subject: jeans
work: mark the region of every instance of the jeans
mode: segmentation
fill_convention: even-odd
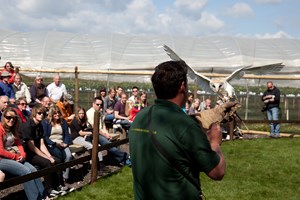
[[[66,162],[70,161],[72,159],[72,155],[70,149],[68,147],[64,149],[61,149],[55,146],[54,148],[48,148],[49,151],[51,155],[52,155],[58,158],[63,162],[63,161]],[[63,177],[64,179],[68,179],[69,177],[70,168],[66,168],[63,172]]]
[[[83,146],[88,150],[92,149],[93,146],[91,142],[86,141],[86,139],[84,137],[80,136],[76,137],[73,141],[73,144],[75,144]]]
[[[279,120],[279,108],[277,107],[272,107],[274,108],[267,109],[267,114],[268,120]],[[270,123],[270,134],[273,135],[279,135],[280,133],[280,124],[278,123]]]
[[[8,173],[12,175],[19,176],[25,175],[30,173],[33,172],[37,171],[36,168],[29,163],[27,162],[21,163],[14,160],[2,158],[0,161],[0,168],[4,173]],[[28,199],[33,200],[45,198],[46,194],[44,187],[40,178],[36,178],[38,179],[33,179],[24,183],[23,184],[26,195]]]
[[[113,147],[109,149],[108,148],[108,152],[113,155],[116,160],[120,163],[125,161],[127,158],[127,153],[125,152],[120,151],[118,148],[114,147]],[[103,145],[111,143],[111,141],[110,141],[103,136],[101,135],[99,135],[99,144],[103,146]]]
[[[49,192],[49,194],[52,189],[56,189],[58,186],[63,184],[63,179],[61,171],[58,171],[44,176],[44,179],[45,189]],[[52,166],[51,162],[47,159],[43,157],[36,154],[35,155],[31,154],[27,154],[27,161],[33,164],[33,165],[37,165],[38,167],[42,169],[47,168]],[[58,164],[62,161],[54,156],[53,159],[55,160],[55,164]]]
[[[105,117],[105,119],[103,120],[108,121],[113,121],[114,117],[114,114],[106,114]]]

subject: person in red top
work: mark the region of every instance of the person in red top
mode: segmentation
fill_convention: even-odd
[[[30,116],[30,112],[27,110],[25,109],[27,108],[26,97],[22,97],[18,99],[15,104],[16,104],[16,109],[15,107],[18,117],[19,115],[20,122],[22,123],[26,122],[29,118]]]
[[[1,74],[5,71],[10,72],[8,73],[12,76],[10,77],[8,82],[11,84],[15,83],[14,82],[15,73],[14,68],[14,67],[11,62],[6,62],[6,65],[5,63],[3,70],[2,68]]]
[[[16,176],[20,176],[28,174],[36,171],[35,167],[28,162],[26,162],[26,154],[22,145],[18,137],[18,132],[19,122],[16,111],[15,112],[14,108],[9,107],[3,111],[3,115],[0,126],[0,170],[6,174],[10,174]],[[38,199],[43,199],[48,198],[40,177],[23,183],[24,188],[27,198],[35,200]]]

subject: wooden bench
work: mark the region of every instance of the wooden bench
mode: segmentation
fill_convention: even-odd
[[[2,182],[0,182],[0,190],[8,188],[28,181],[34,179],[44,176],[56,171],[71,167],[78,164],[81,164],[90,160],[92,156],[89,154],[90,155],[85,155],[81,157],[79,157],[68,162],[61,163],[47,168],[36,171],[26,175],[10,178]],[[122,140],[115,140],[115,142],[101,146],[98,147],[97,151],[103,151],[108,149],[112,147],[119,146],[123,144],[125,144],[129,142],[129,138]],[[96,159],[94,163],[98,163],[96,161]]]

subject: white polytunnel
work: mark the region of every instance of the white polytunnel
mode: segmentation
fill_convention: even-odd
[[[217,36],[195,37],[168,35],[154,35],[150,36],[130,35],[115,33],[101,33],[92,35],[88,35],[60,32],[17,32],[6,30],[0,30],[0,52],[1,60],[0,64],[3,66],[5,62],[10,61],[16,66],[20,66],[21,71],[26,69],[45,70],[73,70],[76,65],[79,71],[82,70],[92,71],[92,73],[82,73],[80,78],[93,79],[107,79],[108,77],[112,79],[133,80],[134,75],[126,75],[126,73],[135,73],[139,74],[139,81],[145,81],[149,80],[149,73],[153,72],[154,67],[160,63],[170,59],[163,49],[162,45],[165,44],[172,48],[176,53],[198,72],[209,73],[230,73],[239,67],[251,65],[256,66],[275,63],[282,63],[286,66],[277,74],[287,74],[291,76],[298,76],[300,64],[300,40],[296,39],[264,39],[228,36]],[[117,75],[98,74],[93,72],[98,70],[104,72],[116,71],[123,72],[123,74]],[[69,72],[61,75],[68,76]]]

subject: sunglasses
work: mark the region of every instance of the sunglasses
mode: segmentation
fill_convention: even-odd
[[[27,105],[27,103],[20,103],[20,105],[25,106],[23,105]]]
[[[53,112],[54,116],[56,114],[62,114],[59,112]]]
[[[103,105],[101,104],[95,104],[98,106]]]
[[[43,115],[41,114],[45,115],[45,113],[43,112],[37,112],[38,115]]]
[[[16,116],[4,116],[9,122],[12,118],[14,121],[16,118]]]

